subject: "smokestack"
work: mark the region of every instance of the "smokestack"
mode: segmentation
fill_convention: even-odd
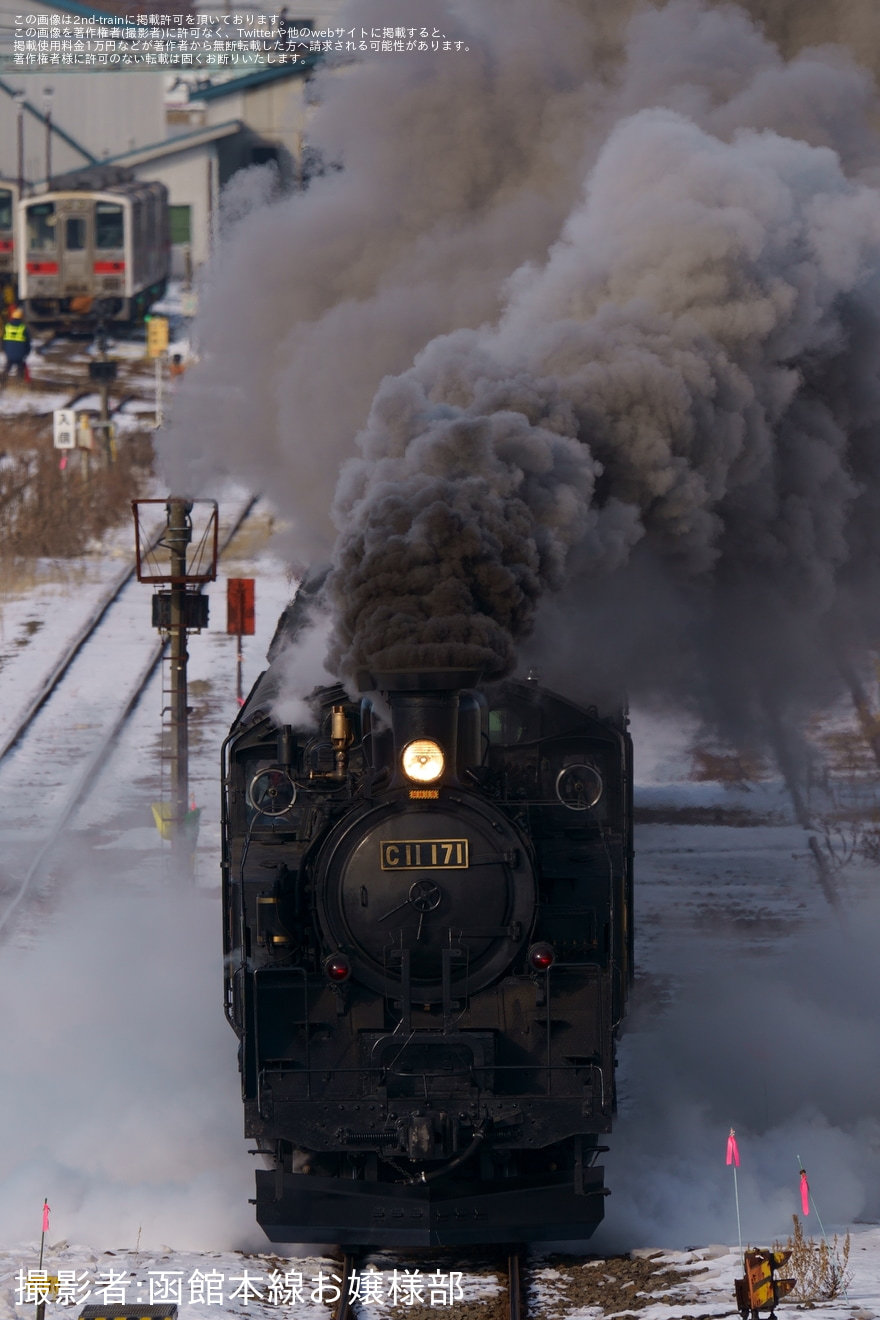
[[[403,750],[411,743],[424,740],[438,744],[444,756],[444,770],[437,783],[452,785],[458,784],[458,739],[461,690],[477,686],[480,676],[478,671],[435,669],[431,670],[398,670],[375,674],[363,673],[359,675],[359,685],[362,691],[379,691],[384,695],[390,707],[394,753],[394,773],[392,787],[411,783],[400,767]]]

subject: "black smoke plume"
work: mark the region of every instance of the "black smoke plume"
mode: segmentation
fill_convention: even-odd
[[[330,589],[338,621],[334,662],[348,674],[365,663],[467,663],[504,673],[532,632],[541,595],[562,588],[569,626],[556,617],[543,636],[555,653],[561,636],[589,627],[587,604],[595,584],[607,579],[602,608],[620,591],[620,617],[589,647],[587,664],[640,675],[639,651],[625,652],[644,578],[655,577],[675,603],[649,657],[661,674],[685,644],[699,661],[740,672],[759,701],[774,696],[769,687],[815,673],[825,631],[855,627],[850,590],[873,581],[878,550],[876,447],[880,407],[880,193],[847,176],[837,153],[764,129],[737,129],[727,141],[674,110],[654,109],[628,116],[613,129],[588,179],[585,193],[543,266],[517,272],[496,326],[438,337],[421,352],[411,370],[383,381],[336,494],[339,537]]]
[[[631,10],[575,0],[539,6],[545,40],[535,39],[536,4],[526,1],[432,14],[468,41],[467,57],[372,61],[315,82],[321,101],[309,137],[345,167],[294,197],[251,213],[226,242],[206,299],[206,356],[198,398],[188,377],[179,403],[172,466],[192,486],[224,464],[270,489],[294,519],[298,549],[322,558],[329,546],[324,513],[342,463],[332,511],[337,531],[328,595],[335,618],[330,665],[349,678],[363,665],[472,663],[489,675],[509,671],[527,650],[556,682],[685,693],[715,722],[744,727],[829,687],[837,668],[834,650],[854,646],[874,628],[878,498],[880,202],[874,79],[845,48],[803,42],[862,39],[864,6],[749,7],[784,45],[785,55],[742,7],[683,0]],[[245,287],[262,308],[259,335],[218,314]],[[247,416],[238,417],[227,380],[234,361],[247,385]]]

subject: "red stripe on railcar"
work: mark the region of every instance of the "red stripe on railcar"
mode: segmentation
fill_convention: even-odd
[[[37,275],[58,274],[58,262],[40,261],[27,261],[27,273]]]
[[[95,274],[111,274],[124,272],[125,268],[125,261],[96,261],[93,266],[93,270]]]

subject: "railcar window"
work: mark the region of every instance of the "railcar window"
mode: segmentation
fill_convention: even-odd
[[[524,724],[516,712],[507,708],[497,708],[489,711],[488,732],[490,744],[511,745],[523,740],[526,732]]]
[[[83,251],[86,246],[86,226],[85,219],[80,217],[68,217],[65,224],[65,246],[67,251]]]
[[[4,229],[8,229],[12,227],[12,194],[10,190],[0,189],[0,228]]]
[[[102,202],[97,202],[95,206],[95,244],[98,249],[120,249],[124,246],[123,229],[123,206]]]
[[[168,206],[168,212],[170,227],[170,241],[172,245],[181,244],[189,244],[191,240],[191,207],[187,205]]]
[[[27,230],[28,248],[32,251],[54,251],[56,247],[56,216],[54,203],[47,202],[35,204],[27,208]]]

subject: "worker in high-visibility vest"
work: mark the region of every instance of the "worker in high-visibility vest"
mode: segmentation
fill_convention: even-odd
[[[11,309],[3,331],[2,346],[6,361],[5,375],[9,376],[15,368],[21,377],[26,378],[26,361],[30,351],[31,344],[30,337],[21,308],[16,306]]]

